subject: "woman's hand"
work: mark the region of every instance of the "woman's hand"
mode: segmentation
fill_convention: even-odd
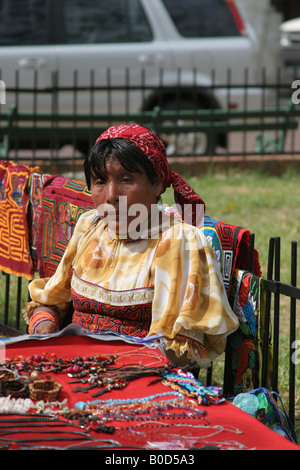
[[[55,323],[51,321],[43,321],[36,327],[34,333],[37,334],[44,334],[42,335],[54,333],[59,330],[58,329]]]
[[[34,311],[29,323],[29,334],[40,334],[44,335],[47,334],[51,334],[59,330],[59,326],[58,323],[57,318],[54,311],[48,307],[37,307]]]
[[[180,357],[178,357],[176,356],[174,351],[170,349],[168,349],[164,351],[169,361],[175,364],[179,367],[191,366],[192,364],[190,360],[188,358],[187,351]]]

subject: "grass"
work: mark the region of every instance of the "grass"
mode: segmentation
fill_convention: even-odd
[[[222,174],[209,177],[205,176],[201,178],[194,177],[187,179],[192,186],[201,196],[206,204],[206,214],[213,218],[244,227],[255,233],[255,244],[259,252],[263,272],[266,273],[269,238],[275,236],[282,237],[282,251],[281,255],[282,261],[282,279],[289,281],[289,271],[290,241],[295,240],[300,241],[300,193],[298,189],[300,182],[300,176],[287,173],[280,178],[253,173],[237,173],[227,177]],[[169,189],[165,199],[169,203],[173,198]]]
[[[8,311],[8,320],[7,322],[8,326],[15,328],[23,332],[26,332],[26,324],[24,320],[22,315],[19,316],[19,324],[17,324],[18,312],[17,296],[16,295],[18,287],[17,284],[17,277],[12,275],[13,276],[8,276],[4,273],[0,271],[0,323],[6,323],[5,318],[5,307]],[[27,303],[28,299],[28,280],[24,278],[21,278],[21,308]],[[6,285],[9,281],[9,296],[7,300],[5,297]]]
[[[255,234],[255,245],[259,252],[263,275],[266,275],[269,238],[276,236],[281,237],[281,280],[290,284],[290,241],[295,240],[300,243],[300,175],[288,172],[280,177],[270,176],[252,172],[235,172],[228,174],[205,175],[200,177],[186,178],[206,203],[206,212],[210,217],[245,227]],[[289,343],[289,300],[285,298],[281,300],[280,323],[280,338],[279,391],[286,405],[288,404],[288,364],[290,352]],[[296,428],[300,440],[300,367],[298,365],[296,383]],[[163,202],[173,204],[172,191],[168,189],[163,198]],[[27,282],[23,281],[23,295],[24,303],[26,303],[27,291]],[[0,302],[2,305],[4,289],[0,283]],[[299,319],[297,325],[297,339],[300,339]],[[222,375],[216,366],[216,379]],[[4,320],[3,315],[0,311],[0,321]],[[298,273],[298,286],[300,285]],[[9,315],[14,316],[13,312]]]

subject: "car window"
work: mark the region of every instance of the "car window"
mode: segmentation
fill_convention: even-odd
[[[0,46],[31,45],[42,45],[48,43],[46,19],[46,10],[47,6],[45,0],[0,0]]]
[[[180,34],[185,37],[217,37],[236,36],[240,34],[231,11],[228,3],[224,0],[162,0]]]
[[[152,33],[143,10],[138,0],[64,0],[64,6],[66,43],[73,44],[111,43],[134,42],[142,42],[152,40]]]

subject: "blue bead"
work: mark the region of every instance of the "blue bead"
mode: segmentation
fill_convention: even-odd
[[[81,401],[79,402],[77,402],[74,406],[74,408],[83,410],[85,408],[86,404],[85,402]]]

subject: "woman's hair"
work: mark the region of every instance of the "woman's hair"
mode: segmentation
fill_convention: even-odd
[[[108,175],[106,167],[106,163],[110,157],[115,157],[118,161],[127,171],[140,173],[145,172],[152,185],[156,184],[158,177],[154,166],[144,153],[135,143],[123,138],[109,138],[107,139],[102,139],[95,144],[86,158],[84,164],[84,170],[87,186],[90,191],[91,187],[91,177],[106,179]]]

